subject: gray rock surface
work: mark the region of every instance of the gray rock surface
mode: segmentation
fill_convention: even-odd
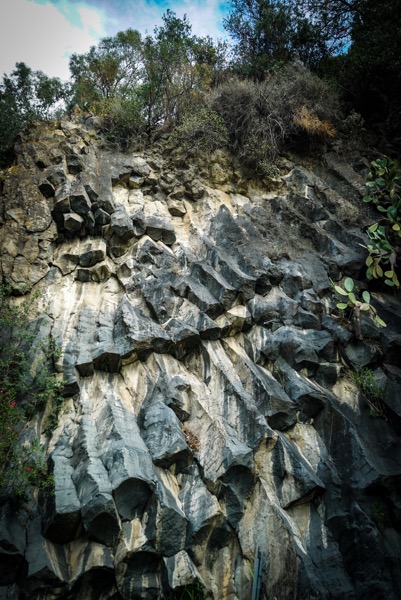
[[[350,324],[336,316],[330,280],[341,272],[354,277],[362,265],[365,216],[357,207],[363,183],[351,164],[331,151],[314,170],[286,161],[273,191],[234,172],[224,156],[217,153],[210,162],[210,179],[190,165],[175,167],[167,153],[154,149],[134,156],[108,152],[79,122],[65,121],[43,132],[21,134],[16,166],[4,176],[0,236],[1,275],[9,280],[16,295],[39,291],[38,312],[47,314],[48,330],[61,353],[55,367],[64,380],[64,404],[50,438],[42,434],[55,491],[33,495],[27,512],[16,510],[5,490],[0,490],[0,598],[35,600],[162,600],[201,590],[206,600],[244,600],[251,597],[253,564],[256,552],[264,552],[261,598],[308,600],[378,599],[399,600],[401,586],[400,482],[401,464],[401,342],[399,298],[375,292],[372,301],[389,326],[379,331],[367,317],[361,321],[363,340],[357,340]],[[371,368],[383,394],[378,417],[372,416],[372,401],[358,389],[348,370]],[[46,419],[41,412],[30,424],[40,435]]]

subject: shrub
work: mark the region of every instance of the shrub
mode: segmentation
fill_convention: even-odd
[[[28,498],[29,487],[45,487],[51,484],[51,479],[47,474],[47,469],[44,459],[44,450],[37,439],[28,435],[27,422],[38,410],[49,402],[53,402],[61,396],[61,390],[50,364],[57,352],[50,341],[44,344],[36,342],[37,332],[35,325],[28,319],[34,297],[17,305],[13,302],[8,285],[1,285],[0,290],[0,474],[0,489],[9,497],[13,497],[20,501]],[[35,368],[31,367],[35,357]]]
[[[187,114],[183,119],[182,123],[175,128],[172,137],[172,141],[177,145],[186,153],[190,155],[195,155],[205,153],[211,153],[218,149],[226,148],[228,144],[228,131],[223,119],[213,110],[204,106],[194,112]]]
[[[394,286],[399,287],[399,282],[396,271],[397,264],[397,256],[395,248],[389,241],[386,234],[386,226],[375,223],[368,228],[367,232],[370,242],[366,247],[369,253],[365,263],[367,267],[366,276],[368,280],[378,279],[384,277],[384,283],[392,288]]]
[[[385,417],[385,411],[383,401],[386,395],[386,388],[378,383],[372,370],[366,367],[359,369],[351,375],[356,384],[364,395],[370,406],[371,410],[371,416],[376,416]]]
[[[362,337],[361,333],[360,316],[360,312],[366,312],[371,315],[375,323],[379,327],[387,327],[386,323],[378,316],[376,309],[370,304],[371,298],[370,294],[367,290],[363,291],[361,296],[359,296],[359,291],[356,287],[352,278],[348,277],[343,281],[343,286],[332,283],[335,293],[337,294],[341,301],[336,304],[336,306],[342,313],[351,312],[353,318],[355,334],[358,339]]]
[[[135,142],[139,140],[145,129],[145,123],[141,111],[142,109],[140,100],[134,95],[125,98],[117,96],[109,99],[105,99],[97,102],[93,105],[93,112],[101,118],[102,129],[108,140],[122,150],[126,150]]]
[[[322,141],[335,135],[334,124],[340,113],[338,95],[330,85],[303,67],[291,65],[279,70],[262,82],[243,81],[233,78],[218,88],[209,101],[214,110],[221,116],[227,127],[232,151],[244,164],[259,171],[263,162],[273,161],[284,146],[305,137],[317,141]]]
[[[332,137],[335,135],[336,131],[332,124],[327,120],[321,120],[309,109],[305,105],[295,110],[293,118],[295,124],[297,125],[309,135],[314,135],[326,137]]]
[[[168,600],[204,600],[204,593],[201,584],[197,581],[192,584],[188,584],[178,590],[174,591],[168,596]]]
[[[396,271],[397,265],[397,245],[398,239],[401,235],[401,220],[400,216],[401,206],[401,198],[399,181],[401,177],[401,172],[396,161],[385,157],[371,162],[371,170],[368,175],[366,186],[366,194],[363,199],[365,203],[372,203],[382,215],[381,223],[377,222],[368,227],[367,232],[370,242],[366,247],[369,253],[366,262],[367,269],[366,274],[369,280],[385,277],[384,283],[391,287],[399,287],[399,282]]]

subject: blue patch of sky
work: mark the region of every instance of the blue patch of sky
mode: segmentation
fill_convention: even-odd
[[[2,30],[0,37],[0,78],[2,73],[10,73],[17,62],[24,62],[35,70],[42,70],[47,74],[65,79],[69,77],[68,61],[71,54],[87,52],[92,45],[96,45],[102,37],[115,35],[119,31],[131,28],[136,29],[143,34],[152,33],[155,27],[162,25],[162,15],[169,8],[181,18],[187,14],[193,33],[199,36],[209,35],[214,39],[227,37],[223,27],[223,20],[229,10],[229,0],[173,0],[169,2],[165,0],[9,0],[10,6],[3,15]]]
[[[83,24],[79,8],[88,7],[96,11],[100,11],[105,15],[104,24],[107,34],[112,35],[118,31],[131,27],[142,32],[152,32],[156,25],[160,25],[162,15],[167,9],[171,9],[180,17],[187,13],[194,32],[200,35],[205,35],[209,34],[213,37],[219,37],[224,36],[223,19],[228,14],[229,2],[217,0],[197,0],[193,2],[186,0],[175,0],[171,1],[163,0],[37,0],[30,0],[40,4],[51,3],[59,10],[72,25],[82,28]]]

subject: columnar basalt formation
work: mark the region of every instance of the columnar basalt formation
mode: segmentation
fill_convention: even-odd
[[[155,150],[129,156],[109,151],[81,124],[66,121],[54,126],[39,125],[19,138],[16,164],[3,175],[1,227],[1,269],[17,295],[40,289],[37,313],[47,318],[41,334],[50,336],[62,351],[55,367],[64,381],[64,404],[57,427],[47,439],[49,466],[55,477],[54,491],[33,499],[28,511],[16,511],[5,501],[0,507],[0,598],[112,600],[179,598],[184,587],[196,584],[210,600],[244,600],[251,597],[254,555],[263,551],[262,598],[293,599],[399,599],[401,587],[400,417],[401,363],[400,305],[396,298],[375,294],[375,301],[388,324],[386,331],[375,328],[368,318],[362,319],[362,341],[334,315],[330,279],[343,273],[357,277],[364,260],[364,213],[360,206],[363,176],[330,152],[315,172],[282,159],[280,177],[270,186],[246,180],[216,153],[202,170],[190,164],[172,165],[169,155]],[[369,403],[350,380],[348,371],[363,367],[375,368],[387,393],[383,397],[388,420],[371,417]],[[41,433],[46,422],[46,410],[29,424]]]

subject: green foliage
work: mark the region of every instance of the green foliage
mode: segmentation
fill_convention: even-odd
[[[74,54],[69,62],[75,91],[73,101],[85,110],[89,109],[102,116],[105,130],[110,137],[126,146],[135,135],[141,135],[145,130],[148,135],[162,127],[167,129],[181,118],[184,113],[197,104],[202,94],[218,81],[225,64],[226,44],[222,42],[214,43],[210,37],[196,37],[186,16],[180,19],[169,8],[164,15],[162,25],[155,28],[152,35],[141,36],[138,32],[131,29],[100,41],[99,45],[92,47],[88,53],[80,55]]]
[[[219,86],[211,97],[211,106],[222,118],[228,130],[231,151],[246,166],[263,174],[265,165],[274,160],[285,143],[293,143],[303,137],[316,143],[323,142],[330,131],[329,122],[336,119],[339,109],[337,96],[328,85],[306,69],[289,66],[262,82],[244,81],[234,78]],[[319,132],[312,126],[312,122],[321,124]],[[309,116],[309,120],[299,118],[303,115]]]
[[[383,529],[385,527],[386,523],[386,517],[385,506],[384,504],[380,502],[376,502],[374,508],[374,519],[376,522],[379,528]]]
[[[346,134],[349,139],[354,140],[359,139],[364,130],[365,121],[361,115],[353,109],[352,109],[346,118],[342,122],[342,131]]]
[[[230,4],[232,10],[223,25],[235,41],[233,67],[239,75],[251,78],[260,81],[277,66],[286,64],[296,57],[309,67],[313,66],[328,54],[324,42],[320,34],[320,28],[306,18],[304,14],[299,10],[296,2],[290,2],[282,0],[231,0]]]
[[[204,600],[204,594],[203,589],[199,581],[194,582],[196,583],[186,585],[178,590],[173,592],[168,596],[168,600]]]
[[[333,283],[333,288],[341,301],[336,304],[336,306],[340,311],[344,312],[350,309],[353,313],[356,321],[357,333],[359,335],[359,319],[360,311],[370,313],[377,326],[382,327],[386,327],[386,323],[378,316],[376,309],[372,306],[370,293],[366,290],[360,295],[352,278],[348,277],[343,281],[343,286]]]
[[[188,155],[197,155],[207,153],[211,153],[218,149],[222,149],[228,147],[228,133],[227,128],[222,118],[214,111],[207,107],[203,107],[184,116],[182,122],[174,130],[172,137],[172,142],[183,150]]]
[[[372,117],[389,131],[396,133],[401,129],[400,109],[401,105],[401,54],[400,47],[401,13],[398,0],[329,0],[231,0],[229,4],[231,10],[225,22],[225,27],[234,40],[233,67],[240,76],[261,81],[279,66],[298,59],[306,66],[318,73],[326,75],[337,83],[349,108],[355,108],[368,122]]]
[[[384,157],[371,162],[372,168],[368,175],[366,184],[367,192],[363,199],[366,203],[372,202],[376,207],[378,211],[385,214],[390,223],[396,223],[399,219],[398,211],[401,209],[401,204],[400,187],[398,182],[401,178],[401,171],[398,167],[397,161]]]
[[[357,385],[366,398],[371,408],[371,416],[384,416],[384,407],[383,403],[386,393],[385,387],[379,384],[376,380],[373,371],[367,367],[359,369],[351,375]]]
[[[356,96],[356,108],[385,126],[388,132],[400,132],[401,122],[399,116],[401,105],[401,56],[400,45],[401,15],[399,0],[355,0],[351,3],[354,7],[351,35],[351,45],[347,55],[347,67],[343,84]]]
[[[47,470],[43,456],[45,451],[34,437],[27,437],[28,432],[26,428],[27,421],[42,407],[49,402],[60,404],[61,389],[49,364],[58,353],[51,343],[43,345],[36,342],[37,330],[28,318],[34,299],[17,304],[10,296],[10,288],[6,285],[1,285],[0,291],[0,387],[2,391],[0,397],[0,489],[5,490],[8,496],[12,496],[21,501],[28,497],[30,487],[47,487],[52,483],[47,474]]]
[[[29,123],[37,119],[45,119],[52,118],[62,106],[69,93],[68,86],[64,84],[57,78],[51,78],[39,71],[33,71],[23,63],[17,63],[14,71],[9,75],[4,75],[0,87],[0,166],[6,162],[7,153],[14,140],[15,136]]]
[[[202,93],[209,89],[217,77],[224,64],[226,47],[222,42],[215,45],[210,37],[201,38],[192,34],[192,29],[186,15],[181,20],[169,9],[163,16],[163,26],[155,28],[153,37],[148,35],[144,40],[143,51],[144,77],[141,92],[143,98],[144,110],[148,132],[160,125],[168,128],[175,122],[180,120],[183,114],[197,102]]]
[[[367,230],[367,234],[371,242],[366,247],[369,253],[366,262],[367,269],[366,274],[368,280],[376,279],[384,277],[384,283],[390,287],[394,286],[399,287],[399,281],[396,272],[396,262],[397,256],[395,250],[386,237],[386,230],[384,226],[374,222]]]
[[[103,131],[109,141],[118,147],[127,150],[134,142],[139,140],[145,128],[145,122],[142,113],[140,100],[134,92],[131,96],[121,97],[116,97],[100,100],[92,105],[93,112],[101,118]]]
[[[84,107],[92,106],[93,102],[99,101],[115,97],[117,94],[123,97],[137,84],[141,75],[140,69],[141,35],[136,31],[129,28],[126,32],[118,32],[114,37],[103,38],[97,46],[92,46],[87,54],[72,54],[70,61],[70,70],[74,83],[74,96],[72,102]]]
[[[321,35],[326,42],[333,60],[329,61],[330,74],[338,81],[344,92],[344,98],[367,120],[373,118],[381,124],[381,130],[386,126],[388,131],[400,131],[401,122],[399,116],[401,105],[401,58],[400,45],[401,15],[399,0],[332,0],[291,0],[307,15],[309,20],[320,28]],[[326,69],[327,65],[324,60],[319,68]]]
[[[365,203],[373,203],[378,211],[383,214],[382,224],[375,223],[368,227],[367,232],[370,242],[366,247],[369,253],[366,262],[367,270],[366,274],[369,280],[383,278],[386,285],[399,287],[399,282],[396,271],[397,253],[392,238],[401,236],[401,221],[399,212],[401,208],[401,199],[398,182],[401,178],[401,172],[396,161],[384,157],[371,162],[372,168],[368,175],[366,185],[367,193],[363,199]]]

